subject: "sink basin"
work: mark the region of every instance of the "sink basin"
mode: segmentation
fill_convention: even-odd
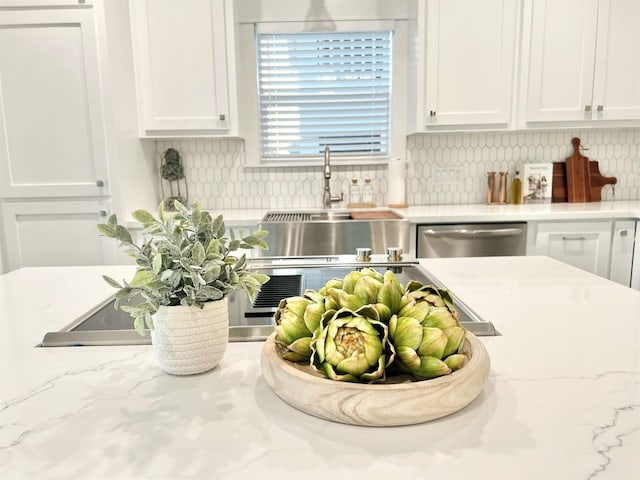
[[[269,249],[259,252],[264,256],[288,256],[344,255],[355,254],[357,248],[371,248],[373,254],[385,254],[388,247],[401,247],[405,252],[409,252],[409,220],[388,209],[377,209],[365,210],[355,209],[353,210],[320,210],[268,212],[261,221],[260,228],[269,232],[268,241]]]
[[[325,212],[318,212],[309,214],[310,221],[340,221],[353,220],[353,217],[350,212],[334,211],[327,211]]]
[[[340,210],[324,210],[320,211],[295,211],[269,212],[263,217],[262,222],[267,223],[305,222],[332,222],[353,220],[353,217],[350,211]]]

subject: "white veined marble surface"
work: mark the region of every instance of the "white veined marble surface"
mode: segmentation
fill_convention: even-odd
[[[640,219],[640,201],[603,201],[602,202],[499,205],[476,204],[450,205],[413,205],[406,208],[392,209],[413,223],[442,223],[530,221],[559,220],[601,220],[624,219]],[[267,208],[211,210],[212,215],[223,215],[226,226],[234,228],[243,227],[255,227],[267,212],[306,211],[320,211],[322,208]],[[141,225],[132,219],[127,219],[126,226],[135,227]],[[333,210],[348,210],[343,206],[334,206]]]
[[[424,260],[420,262],[485,319],[493,321],[502,336],[483,339],[492,361],[491,374],[482,394],[462,411],[429,423],[405,427],[379,428],[346,426],[317,419],[290,407],[273,393],[260,374],[261,342],[231,343],[220,366],[208,373],[186,377],[167,376],[156,365],[149,346],[47,348],[35,348],[45,331],[62,327],[113,292],[100,278],[101,273],[128,279],[133,267],[56,267],[23,269],[0,277],[0,479],[64,478],[91,479],[186,478],[221,479],[320,478],[387,479],[396,478],[462,479],[633,479],[640,469],[640,293],[545,257],[497,257]]]

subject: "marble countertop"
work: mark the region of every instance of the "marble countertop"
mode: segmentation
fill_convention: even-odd
[[[406,208],[394,210],[414,223],[491,222],[561,220],[627,219],[631,218],[640,219],[640,201],[604,201],[602,202],[529,204],[515,205],[492,205],[480,204],[458,205],[434,205],[412,206]],[[287,209],[270,208],[272,209],[244,209],[215,211],[223,216],[228,227],[256,226],[268,211],[287,211]],[[321,210],[311,208],[291,209],[292,210]],[[333,209],[344,209],[342,206]]]
[[[384,479],[407,478],[460,479],[636,479],[640,463],[640,293],[548,258],[531,256],[421,260],[422,266],[441,280],[483,318],[493,321],[502,336],[481,338],[491,357],[491,373],[483,392],[466,408],[450,416],[425,424],[386,428],[348,426],[317,419],[287,405],[274,394],[261,375],[259,360],[262,342],[231,343],[220,366],[208,373],[186,377],[169,376],[157,368],[149,346],[36,348],[45,331],[64,326],[114,292],[99,277],[130,278],[132,266],[24,268],[0,277],[0,479],[64,478],[101,479],[182,478],[224,479],[319,478]]]

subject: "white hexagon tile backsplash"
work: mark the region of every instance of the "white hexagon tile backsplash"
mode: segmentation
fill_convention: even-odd
[[[547,162],[562,161],[572,154],[571,138],[581,138],[581,145],[587,149],[581,152],[591,160],[598,160],[601,175],[618,177],[614,192],[610,186],[603,187],[602,200],[640,200],[640,129],[596,129],[592,130],[535,131],[464,133],[434,133],[410,135],[407,140],[407,166],[406,199],[410,205],[461,204],[476,204],[485,202],[488,171],[507,171],[510,179],[520,164],[528,162]],[[181,153],[187,178],[190,199],[199,199],[206,209],[286,208],[321,208],[323,188],[323,174],[321,166],[258,168],[244,166],[244,140],[223,139],[173,140],[156,140],[158,163],[165,149],[172,147]],[[346,202],[349,184],[352,178],[371,178],[378,206],[387,204],[387,165],[342,166],[332,165],[331,189],[334,194],[344,193]]]

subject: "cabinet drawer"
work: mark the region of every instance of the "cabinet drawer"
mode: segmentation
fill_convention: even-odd
[[[612,230],[612,222],[581,222],[575,223],[545,222],[536,224],[533,253],[539,255],[545,255],[590,272],[608,278],[609,274]]]

